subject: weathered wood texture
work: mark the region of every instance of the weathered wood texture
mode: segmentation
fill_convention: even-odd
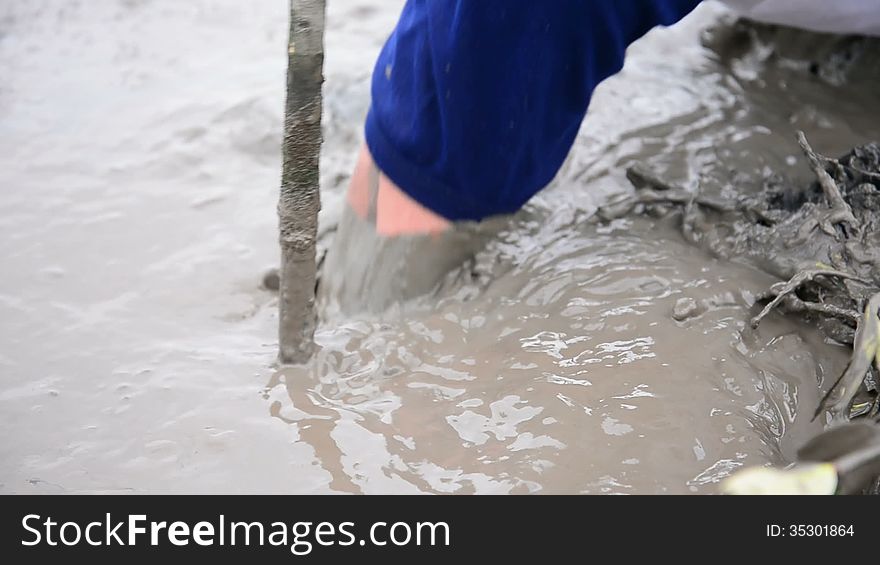
[[[283,165],[280,197],[278,205],[281,254],[279,309],[279,360],[285,364],[306,363],[314,350],[316,258],[317,215],[320,208],[319,177],[319,161],[322,136],[321,129],[325,0],[291,0],[289,55],[283,149]]]

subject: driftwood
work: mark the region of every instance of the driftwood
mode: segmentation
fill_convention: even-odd
[[[279,283],[279,360],[283,363],[306,363],[314,350],[316,257],[317,218],[320,207],[319,178],[319,160],[322,137],[321,130],[323,67],[323,46],[325,0],[290,0],[290,19],[289,59],[287,79],[287,97],[284,128],[282,180],[278,206],[281,259]]]

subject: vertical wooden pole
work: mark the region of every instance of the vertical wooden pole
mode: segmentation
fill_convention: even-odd
[[[315,298],[317,217],[320,206],[319,179],[319,160],[322,137],[321,128],[323,70],[323,42],[325,11],[325,0],[290,0],[290,30],[281,191],[278,206],[281,256],[279,307],[279,360],[284,364],[306,363],[313,353],[316,316],[314,305]]]

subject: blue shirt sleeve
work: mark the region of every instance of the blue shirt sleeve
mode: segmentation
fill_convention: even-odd
[[[396,27],[380,54],[372,79],[372,105],[365,125],[366,142],[379,168],[406,193],[426,207],[450,220],[478,220],[494,215],[514,212],[552,180],[572,146],[596,85],[622,68],[626,47],[655,26],[673,24],[697,6],[700,0],[408,0]]]

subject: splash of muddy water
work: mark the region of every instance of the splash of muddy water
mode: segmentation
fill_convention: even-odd
[[[842,97],[843,88],[793,69],[768,75],[765,62],[753,53],[726,71],[697,38],[721,11],[709,4],[673,30],[655,32],[632,48],[625,72],[601,85],[574,151],[552,188],[535,199],[468,267],[453,272],[437,292],[381,315],[327,315],[316,336],[322,348],[311,368],[274,371],[276,308],[274,295],[256,288],[260,273],[276,261],[275,220],[285,53],[286,2],[218,1],[16,2],[0,7],[0,158],[0,313],[0,492],[565,492],[618,493],[713,492],[715,481],[742,465],[784,462],[816,426],[808,422],[822,380],[841,369],[847,350],[823,342],[813,330],[776,316],[754,333],[744,331],[753,294],[773,280],[748,266],[719,262],[686,244],[672,225],[639,217],[599,227],[588,220],[599,202],[627,188],[624,165],[639,159],[686,185],[760,174],[765,167],[786,167],[808,179],[809,171],[788,158],[798,153],[789,130],[802,127],[830,154],[878,135],[880,125],[859,111],[865,93]],[[341,194],[358,148],[371,64],[401,4],[338,0],[329,4],[322,226],[331,227],[339,218]]]

